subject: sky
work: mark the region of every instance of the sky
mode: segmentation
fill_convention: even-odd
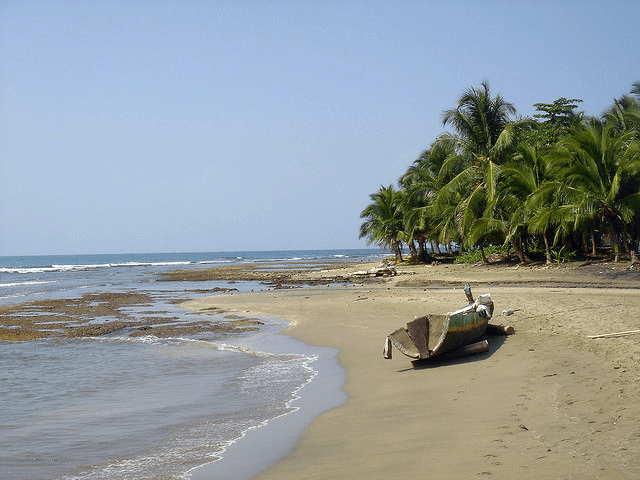
[[[393,184],[444,129],[441,112],[455,106],[462,92],[487,80],[493,94],[500,94],[524,116],[535,114],[534,102],[550,103],[560,97],[584,99],[579,108],[589,115],[599,115],[640,80],[640,0],[526,0],[418,0],[178,0],[0,0],[0,255],[21,255],[364,248],[367,241],[358,238],[361,213],[379,187]]]

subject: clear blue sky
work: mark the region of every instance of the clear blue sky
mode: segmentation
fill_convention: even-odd
[[[234,0],[217,1],[105,0],[0,0],[0,255],[242,250],[365,247],[365,240],[358,240],[360,213],[379,186],[393,183],[443,129],[441,111],[454,106],[461,92],[486,80],[524,115],[534,114],[533,104],[563,97],[584,99],[579,109],[598,116],[640,78],[640,0],[524,1]]]

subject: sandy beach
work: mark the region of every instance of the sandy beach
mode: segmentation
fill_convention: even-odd
[[[588,336],[640,329],[640,275],[627,265],[610,263],[568,267],[439,265],[400,267],[398,276],[342,285],[333,284],[334,278],[344,278],[367,266],[356,265],[293,273],[287,277],[292,284],[313,278],[316,285],[243,294],[226,294],[184,303],[188,309],[220,308],[239,315],[283,318],[291,323],[284,333],[312,345],[335,347],[347,377],[344,386],[348,402],[323,414],[313,422],[295,449],[258,479],[397,478],[449,479],[482,477],[501,478],[592,478],[631,479],[640,477],[640,334],[592,339]],[[515,336],[489,336],[490,352],[466,358],[433,362],[417,369],[396,349],[392,360],[381,357],[385,336],[418,315],[449,312],[465,305],[464,283],[470,283],[474,294],[491,293],[496,309],[492,322],[515,326]],[[506,309],[518,310],[506,318],[499,313]]]

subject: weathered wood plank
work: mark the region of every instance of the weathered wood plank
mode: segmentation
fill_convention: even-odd
[[[464,357],[480,353],[488,352],[489,348],[489,344],[487,340],[484,340],[479,342],[474,343],[464,346],[452,351],[440,355],[440,358],[447,359],[451,359]]]
[[[486,332],[491,334],[498,335],[511,335],[515,333],[515,330],[513,326],[509,326],[493,324],[488,324]]]
[[[640,330],[631,330],[633,331],[629,331],[610,333],[595,335],[588,336],[589,339],[602,338],[618,337],[623,336],[638,334],[640,334]]]

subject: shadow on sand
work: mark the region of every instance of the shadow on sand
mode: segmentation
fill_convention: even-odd
[[[485,352],[461,357],[456,355],[455,351],[440,355],[435,356],[431,358],[411,361],[411,368],[401,369],[397,372],[404,372],[413,370],[426,369],[438,367],[442,367],[485,360],[493,355],[508,338],[504,335],[484,334],[478,341],[488,340],[489,350]]]

